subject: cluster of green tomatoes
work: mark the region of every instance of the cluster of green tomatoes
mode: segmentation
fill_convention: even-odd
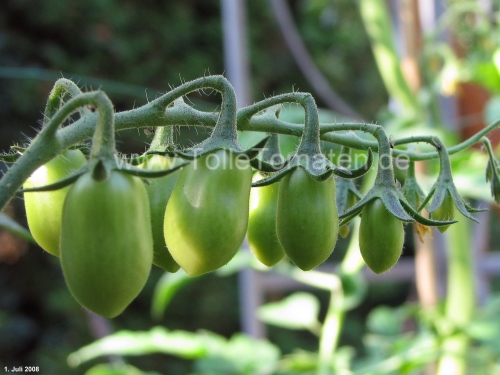
[[[38,244],[48,252],[59,257],[67,284],[75,298],[85,307],[103,316],[113,317],[121,313],[140,292],[147,280],[152,263],[170,272],[175,272],[181,267],[189,275],[196,276],[218,269],[230,261],[239,249],[247,233],[251,250],[264,265],[273,266],[286,256],[303,270],[309,270],[324,262],[334,249],[339,231],[339,222],[335,191],[335,179],[332,175],[324,181],[316,181],[300,166],[284,176],[280,181],[266,186],[251,188],[251,183],[262,178],[260,172],[254,173],[250,163],[227,150],[219,150],[186,164],[178,170],[166,176],[146,180],[117,170],[101,174],[97,165],[92,173],[85,173],[71,185],[58,190],[25,193],[25,205],[29,227]],[[387,211],[380,200],[374,200],[364,208],[359,240],[361,251],[367,262],[377,272],[382,272],[394,265],[401,253],[404,238],[403,223]],[[87,163],[87,159],[79,149],[65,151],[34,172],[23,187],[30,188],[48,185],[64,178]],[[149,155],[139,167],[149,170],[160,170],[175,166],[175,159],[160,155]],[[386,230],[380,231],[381,223]]]
[[[2,179],[2,188],[21,184],[34,169],[23,188],[28,224],[35,239],[44,250],[59,257],[68,288],[81,305],[105,317],[116,317],[135,299],[145,285],[153,263],[169,272],[175,272],[181,268],[190,276],[197,276],[216,270],[229,262],[240,248],[246,235],[252,252],[265,266],[273,266],[286,257],[302,270],[311,270],[325,261],[333,251],[339,234],[350,220],[361,214],[359,245],[364,261],[376,273],[386,272],[399,260],[404,243],[404,221],[445,228],[452,223],[455,206],[465,216],[474,220],[470,213],[478,211],[464,203],[454,187],[447,151],[438,139],[410,139],[411,142],[426,141],[436,146],[440,159],[440,175],[426,199],[410,173],[401,192],[395,184],[389,140],[380,126],[365,125],[363,129],[377,138],[380,157],[374,186],[362,197],[353,185],[352,179],[364,175],[372,166],[373,154],[369,147],[367,164],[355,170],[333,164],[322,152],[320,146],[320,127],[315,100],[308,93],[291,93],[271,98],[236,111],[234,91],[224,77],[214,76],[191,81],[134,111],[115,114],[110,99],[102,92],[82,93],[74,83],[63,79],[57,82],[49,97],[45,125],[20,158]],[[191,91],[209,86],[220,91],[224,99],[211,136],[193,148],[180,150],[173,144],[171,127],[155,125],[156,132],[148,152],[133,161],[117,158],[115,143],[115,120],[127,124],[146,119],[167,119],[165,111],[178,111],[182,120],[192,115],[194,122],[210,115],[195,111],[179,98]],[[238,141],[237,126],[247,126],[252,120],[279,124],[277,105],[294,101],[304,107],[306,115],[299,146],[285,162],[273,164],[273,156],[280,154],[277,132],[266,137],[250,149],[244,150]],[[61,139],[90,127],[95,120],[95,130],[89,158],[79,149],[67,149],[74,141],[61,145]],[[66,119],[78,109],[81,116],[79,127],[75,124],[59,129]],[[358,130],[358,124],[335,124],[331,131]],[[22,168],[38,160],[50,160],[44,165],[37,164],[21,178]],[[418,213],[432,197],[432,201],[427,207],[433,220],[425,218]],[[66,91],[74,97],[65,103],[60,100]]]

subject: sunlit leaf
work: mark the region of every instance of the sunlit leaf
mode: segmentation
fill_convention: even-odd
[[[212,332],[202,331],[195,333],[183,331],[169,331],[161,327],[157,327],[147,332],[121,331],[94,342],[72,353],[67,359],[70,366],[75,367],[85,362],[101,356],[114,354],[119,355],[145,355],[155,353],[163,353],[185,358],[197,360],[195,366],[197,370],[204,374],[214,374],[269,375],[274,374],[277,368],[281,354],[279,349],[273,344],[265,340],[254,339],[241,334],[235,334],[229,340]],[[113,367],[109,365],[98,365],[84,375],[154,375],[149,373],[144,373],[137,369],[129,366],[121,367]]]
[[[169,331],[161,327],[156,327],[148,331],[121,331],[103,338],[79,349],[68,356],[68,362],[70,366],[75,367],[85,362],[98,357],[111,354],[130,355],[135,356],[156,353],[164,353],[186,358],[197,358],[206,355],[208,342],[206,337],[191,332],[179,331]]]
[[[319,323],[317,319],[320,307],[318,299],[313,294],[302,292],[297,292],[278,302],[269,303],[260,307],[258,311],[258,315],[259,319],[266,323],[290,329],[308,329],[315,330]]]
[[[293,267],[289,273],[289,276],[298,281],[307,285],[326,290],[330,291],[333,288],[338,287],[340,283],[340,280],[337,275],[331,274],[329,273],[311,270],[312,271],[303,271],[296,267]]]
[[[195,367],[200,373],[207,374],[229,375],[230,374],[253,375],[269,375],[274,374],[277,368],[280,357],[280,351],[276,346],[267,341],[254,339],[241,334],[236,334],[217,351],[212,351],[205,357],[197,361]]]
[[[466,332],[471,338],[482,341],[497,341],[500,334],[500,326],[499,322],[492,320],[481,320],[479,321],[475,321],[469,324],[465,329]]]

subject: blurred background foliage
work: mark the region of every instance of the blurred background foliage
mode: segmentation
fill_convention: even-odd
[[[67,1],[5,0],[0,17],[0,66],[49,70],[52,75],[39,71],[38,79],[17,79],[28,73],[17,73],[15,79],[0,80],[1,149],[6,150],[13,140],[22,141],[20,130],[29,136],[34,135],[33,125],[39,120],[46,96],[56,78],[65,76],[93,88],[101,86],[108,92],[118,110],[139,105],[185,80],[190,80],[206,74],[224,74],[222,36],[219,1],[181,0],[164,2],[128,0],[124,1]],[[317,64],[342,96],[358,110],[370,119],[387,99],[378,75],[356,4],[349,1],[301,0],[290,2],[300,31]],[[248,1],[247,10],[251,73],[251,93],[255,100],[274,94],[288,92],[292,89],[312,91],[298,70],[277,28],[267,0]],[[103,84],[98,80],[115,81],[117,85]],[[95,78],[90,83],[82,76]],[[124,88],[117,83],[129,85]]]

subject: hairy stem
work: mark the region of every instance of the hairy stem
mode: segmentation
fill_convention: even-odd
[[[44,125],[53,117],[55,113],[59,110],[63,103],[63,99],[66,94],[68,94],[73,98],[83,93],[79,88],[73,81],[64,78],[60,78],[62,79],[57,80],[54,86],[49,95],[46,106],[44,114]]]
[[[14,197],[15,193],[22,185],[25,180],[39,167],[47,162],[60,153],[70,145],[66,144],[59,136],[58,129],[70,115],[82,107],[90,105],[97,107],[100,112],[99,123],[106,121],[112,121],[112,105],[103,104],[109,100],[103,92],[98,91],[79,95],[66,103],[58,110],[31,143],[24,153],[6,173],[0,181],[0,211],[4,208],[7,203]],[[76,126],[73,124],[64,129],[70,129]],[[114,131],[111,137],[114,140]],[[112,148],[114,149],[114,141]]]
[[[155,100],[139,108],[114,114],[115,131],[134,128],[168,126],[197,126],[214,127],[220,118],[219,123],[237,121],[238,130],[257,131],[298,136],[302,136],[304,126],[283,121],[275,116],[256,115],[270,106],[291,102],[299,103],[305,108],[310,122],[315,111],[308,111],[307,107],[315,105],[311,95],[306,93],[293,93],[276,96],[238,110],[235,118],[233,108],[237,105],[229,84],[222,76],[212,76],[197,79],[174,89]],[[79,108],[77,104],[81,104],[80,109],[90,104],[97,107],[97,103],[85,102],[85,94],[81,94],[69,101],[74,107],[63,106],[54,113],[54,109],[59,105],[57,98],[66,91],[72,95],[77,94],[77,87],[65,81],[61,81],[58,88],[51,93],[52,98],[48,106],[45,126],[23,155],[8,171],[0,181],[0,210],[11,199],[22,184],[38,167],[44,164],[68,147],[87,140],[93,136],[99,116],[95,113],[88,112],[73,124],[60,129],[59,127],[69,115]],[[335,124],[319,124],[320,139],[356,149],[378,151],[379,142],[361,139],[355,132],[360,131],[372,133],[380,126],[366,123],[339,123]],[[227,109],[226,115],[198,111],[187,105],[176,105],[169,107],[175,100],[194,91],[209,88],[223,92],[224,100],[223,108]],[[467,140],[447,150],[450,155],[457,153],[480,141],[483,137],[500,125],[500,118]],[[438,152],[419,153],[403,150],[393,150],[393,156],[404,155],[413,161],[436,159]],[[419,137],[409,137],[394,142],[394,144],[417,142]],[[235,128],[224,135],[229,138],[235,137]],[[317,130],[311,128],[311,134]],[[49,136],[41,135],[50,133]]]

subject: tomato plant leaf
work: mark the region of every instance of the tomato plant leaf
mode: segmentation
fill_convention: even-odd
[[[278,302],[269,303],[260,307],[258,311],[258,315],[259,319],[266,323],[290,329],[304,329],[315,330],[319,323],[317,319],[320,306],[319,300],[313,294],[302,292],[297,292]]]

